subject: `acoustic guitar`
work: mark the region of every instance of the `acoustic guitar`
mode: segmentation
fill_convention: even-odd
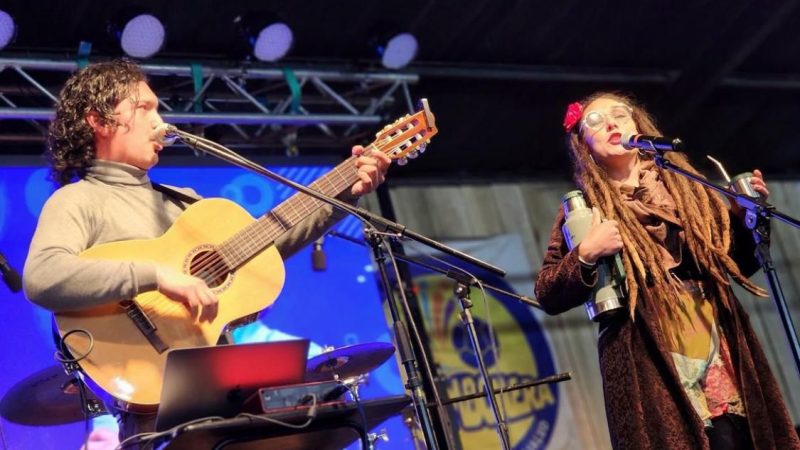
[[[69,334],[65,343],[91,382],[114,398],[123,409],[134,412],[155,411],[160,399],[166,354],[169,349],[214,345],[229,324],[267,308],[275,301],[283,286],[285,275],[282,259],[273,244],[277,238],[322,206],[321,202],[301,193],[297,193],[257,220],[234,202],[218,198],[200,200],[187,208],[163,236],[153,239],[112,242],[94,246],[81,253],[81,258],[155,262],[203,279],[219,298],[218,313],[212,321],[199,321],[183,303],[173,301],[157,291],[142,292],[134,298],[75,312],[63,312],[55,314],[58,331],[64,336],[72,330],[86,330]],[[366,153],[381,152],[402,163],[424,151],[424,147],[437,132],[433,116],[424,98],[421,111],[403,117],[379,131],[375,139],[366,149]],[[329,196],[337,196],[358,180],[353,156],[312,183],[310,187]]]

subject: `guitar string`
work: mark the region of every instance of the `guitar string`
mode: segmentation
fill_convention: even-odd
[[[221,254],[226,251],[224,244],[206,253],[192,266],[195,270],[192,274],[199,274],[211,267],[212,270],[199,277],[211,286],[215,280],[226,277],[230,273],[231,269]],[[321,185],[322,181],[326,181],[338,191],[344,190],[349,185],[358,180],[356,169],[344,163],[310,185],[312,186]],[[171,300],[167,298],[156,298],[152,303],[164,303],[168,305],[152,315],[159,317],[179,310],[185,305],[174,301],[174,305],[170,305]],[[290,211],[295,213],[294,221],[300,220],[322,205],[321,201],[311,198],[311,206],[307,206],[307,198],[298,202],[305,207],[304,213],[298,213],[296,207]],[[384,151],[383,146],[387,143],[375,142],[368,145],[364,154],[368,156],[374,151]],[[339,186],[334,185],[330,178],[332,174],[338,175],[342,182]],[[247,246],[249,251],[254,247],[259,249],[262,247],[257,244]],[[344,177],[344,167],[349,171],[350,179]],[[278,207],[279,208],[287,204],[291,205],[291,199]],[[249,234],[253,227],[248,226],[247,234]],[[406,134],[409,130],[398,133],[401,135]],[[397,141],[397,135],[395,135],[393,141]],[[227,241],[233,241],[236,236]],[[356,159],[352,156],[349,160]],[[247,240],[252,243],[252,238]]]
[[[190,266],[193,275],[203,279],[210,287],[215,280],[225,277],[232,270],[221,254],[225,252],[230,243],[249,237],[245,242],[246,251],[232,252],[233,256],[245,260],[241,253],[251,254],[254,249],[264,246],[252,243],[254,237],[262,237],[262,233],[252,234],[252,228],[249,224],[244,234],[250,236],[242,236],[238,233],[227,241],[211,250],[203,253],[200,258],[193,262]],[[142,306],[157,306],[162,303],[168,306],[161,307],[159,311],[150,314],[154,317],[159,317],[179,311],[186,306],[179,302],[175,302],[168,298],[158,297],[149,301],[142,302]],[[338,167],[313,183],[312,188],[322,180],[326,180],[332,187],[342,190],[347,186],[342,184],[336,185],[328,175],[337,172],[345,183],[352,184],[347,179],[343,177]],[[296,221],[306,216],[316,208],[305,206],[305,214],[298,212],[296,207],[289,211],[290,220]]]
[[[232,246],[227,244],[236,243],[244,238],[246,254],[251,255],[254,250],[261,250],[265,243],[264,234],[260,233],[256,234],[251,231],[258,226],[248,226],[243,233],[238,233],[227,241],[202,255],[194,264],[195,273],[200,273],[206,271],[210,265],[212,270],[201,278],[208,284],[222,277],[231,271],[231,267],[225,260],[225,255]],[[289,218],[288,222],[296,222],[308,215],[320,206],[321,202],[317,199],[297,197],[303,200],[292,202],[292,198],[275,208],[279,214],[287,207],[291,211],[286,211]],[[350,178],[358,180],[357,171],[346,164],[342,164],[310,185],[314,187],[321,187],[322,181],[327,181],[337,192],[354,182],[344,176],[342,168],[348,166]],[[412,138],[418,137],[413,120],[408,120],[406,129],[399,127],[393,137],[388,131],[383,133],[384,138],[389,138],[389,143],[396,141],[401,137],[399,147],[410,142]],[[367,146],[364,154],[368,156],[374,151],[384,151],[379,133],[377,140]],[[343,182],[341,186],[335,186],[331,180],[331,174],[338,175]],[[241,256],[241,253],[233,252],[230,258],[234,260],[232,265],[237,266],[239,262],[232,257],[237,257],[242,260],[248,259]],[[304,208],[302,212],[297,211],[298,204]],[[274,238],[266,233],[270,242],[274,242]],[[347,159],[352,161],[357,157],[353,156]],[[407,140],[405,135],[410,133]],[[294,218],[290,217],[294,212]],[[276,215],[271,212],[269,214]]]
[[[201,257],[190,266],[190,270],[194,269],[192,273],[205,281],[209,286],[213,286],[215,281],[224,277],[231,272],[231,268],[225,260],[222,254],[226,249],[226,242],[210,251],[203,253]],[[322,184],[322,181],[326,181],[338,191],[343,190],[349,185],[358,180],[356,168],[343,164],[314,182],[310,186],[315,187]],[[287,211],[288,215],[294,214],[293,218],[295,222],[308,215],[316,209],[323,203],[310,197],[311,203],[308,197],[298,202],[303,206],[304,211],[300,214],[294,206],[291,211]],[[170,305],[171,300],[167,298],[157,298],[151,302],[147,302],[149,306],[155,306],[152,304],[164,303],[169,306],[162,307],[160,312],[154,313],[156,317],[179,310],[185,305],[174,301],[174,305]],[[381,146],[371,143],[363,154],[368,155],[377,150],[382,151]],[[337,187],[331,179],[334,174],[339,176],[342,181]],[[257,244],[250,245],[246,244],[247,250],[263,247]],[[285,205],[293,206],[293,202],[290,201],[278,206],[277,209]],[[245,235],[251,234],[252,227],[248,226]],[[343,172],[349,170],[350,179],[346,178]],[[228,241],[235,241],[241,232]],[[244,259],[241,255],[234,252],[234,256]],[[253,235],[246,242],[253,242]],[[355,160],[352,156],[349,160]],[[348,169],[342,170],[345,166]]]
[[[236,258],[244,259],[240,253],[245,253],[249,254],[251,252],[246,252],[228,251],[230,247],[244,248],[246,250],[251,250],[262,246],[262,242],[257,242],[253,245],[249,244],[256,240],[263,240],[264,233],[259,229],[253,230],[253,228],[264,228],[262,227],[256,227],[248,225],[242,232],[238,233],[219,245],[215,246],[215,249],[223,253],[231,253],[231,259],[235,261],[232,265],[236,266]],[[195,262],[197,269],[200,270],[205,269],[205,265],[211,260],[208,258],[201,258]],[[319,183],[320,180],[325,180],[329,182],[328,177],[324,177],[312,183],[312,187]],[[276,233],[266,232],[268,236],[266,240],[273,241],[272,235]],[[253,223],[256,224],[262,221],[263,217]],[[303,216],[300,214],[295,214],[297,219]],[[264,216],[272,214],[271,211]],[[276,209],[281,207],[280,204]],[[289,201],[293,200],[290,197]]]
[[[241,231],[210,251],[204,253],[199,260],[195,261],[193,274],[202,272],[211,267],[211,271],[198,277],[211,286],[215,280],[226,277],[232,270],[221,254],[234,242],[242,238]],[[341,192],[349,185],[358,180],[356,168],[347,165],[347,161],[353,161],[357,158],[353,156],[310,185],[315,188],[325,180],[333,187]],[[411,127],[405,130],[400,130],[386,142],[381,142],[379,138],[365,148],[364,156],[368,156],[375,151],[387,152],[385,151],[409,142],[420,135],[413,132],[415,127]],[[288,215],[294,212],[294,219],[289,221],[296,223],[320,207],[324,203],[312,197],[302,198],[302,200],[292,202],[292,197],[274,209],[282,209],[286,205],[292,208]],[[146,302],[141,306],[156,306],[160,303],[168,305],[151,314],[155,318],[180,310],[185,305],[180,302],[175,302],[168,298],[158,297],[150,302]],[[242,257],[240,253],[251,255],[254,249],[262,249],[262,245],[252,242],[257,235],[250,235],[244,245],[249,252],[233,252],[239,259],[244,260],[248,258]],[[398,135],[402,136],[411,133],[408,139],[402,139],[400,144],[390,146],[386,149],[386,145],[398,141]],[[332,175],[338,175],[342,182],[338,187],[331,181]],[[304,207],[304,212],[298,213],[294,203],[298,203]],[[251,234],[252,228],[249,224],[244,234]],[[350,179],[344,177],[344,170],[349,170]],[[268,242],[275,242],[273,238]],[[298,193],[291,197],[303,194]],[[271,215],[272,211],[265,215]],[[406,151],[409,147],[402,149]],[[254,222],[259,223],[260,219]],[[414,145],[418,145],[415,140]]]

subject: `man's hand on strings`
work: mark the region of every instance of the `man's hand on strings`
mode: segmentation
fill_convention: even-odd
[[[156,271],[157,275],[158,290],[167,297],[172,300],[184,303],[190,311],[192,315],[200,321],[211,321],[217,316],[219,299],[217,297],[202,279],[189,275],[184,274],[165,266],[158,266]]]
[[[359,179],[351,188],[351,195],[359,197],[365,195],[375,190],[384,181],[386,173],[391,163],[391,159],[383,153],[377,151],[371,152],[368,156],[364,155],[365,149],[363,146],[357,145],[352,148],[352,154],[357,157],[355,162]]]

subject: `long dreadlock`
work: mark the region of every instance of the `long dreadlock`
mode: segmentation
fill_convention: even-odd
[[[587,197],[591,205],[598,207],[606,218],[618,221],[624,248],[622,259],[627,275],[627,286],[629,294],[629,311],[632,318],[640,293],[646,302],[656,306],[660,316],[669,315],[672,308],[676,303],[676,292],[670,274],[661,263],[661,254],[655,242],[630,208],[625,205],[619,193],[608,181],[609,177],[604,167],[597,165],[591,156],[589,147],[577,126],[568,135],[567,143],[574,166],[574,180]],[[699,184],[665,170],[656,167],[668,191],[674,199],[678,216],[684,227],[685,242],[694,257],[699,269],[714,280],[716,294],[726,307],[731,308],[731,294],[727,274],[752,294],[766,297],[766,292],[745,277],[729,254],[731,244],[730,219],[727,207],[718,195]],[[632,117],[640,133],[650,135],[661,135],[652,117],[630,97],[615,92],[598,92],[580,101],[584,108],[598,98],[612,98],[632,107]],[[666,157],[671,163],[693,174],[698,174],[683,153],[671,152]],[[639,290],[645,285],[652,288]]]

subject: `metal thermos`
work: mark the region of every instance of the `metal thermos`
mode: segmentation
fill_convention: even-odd
[[[750,183],[750,179],[754,176],[752,172],[745,172],[735,176],[731,179],[729,183],[731,188],[736,192],[740,194],[744,194],[752,197],[759,198],[760,194],[754,190]]]
[[[601,258],[597,263],[597,269],[598,279],[592,291],[590,299],[585,303],[586,310],[590,320],[597,321],[602,317],[624,309],[625,287],[625,270],[618,252],[614,257]],[[587,204],[581,190],[569,191],[562,198],[562,204],[566,220],[562,228],[562,232],[568,247],[571,250],[578,245],[592,226],[593,218],[593,211]]]
[[[743,194],[755,198],[759,198],[761,197],[759,193],[755,191],[750,183],[750,179],[754,176],[752,172],[744,172],[733,177],[729,182],[730,189],[739,194]],[[753,229],[756,225],[758,218],[756,214],[753,210],[748,209],[745,214],[745,219],[744,217],[745,224],[749,229]]]

